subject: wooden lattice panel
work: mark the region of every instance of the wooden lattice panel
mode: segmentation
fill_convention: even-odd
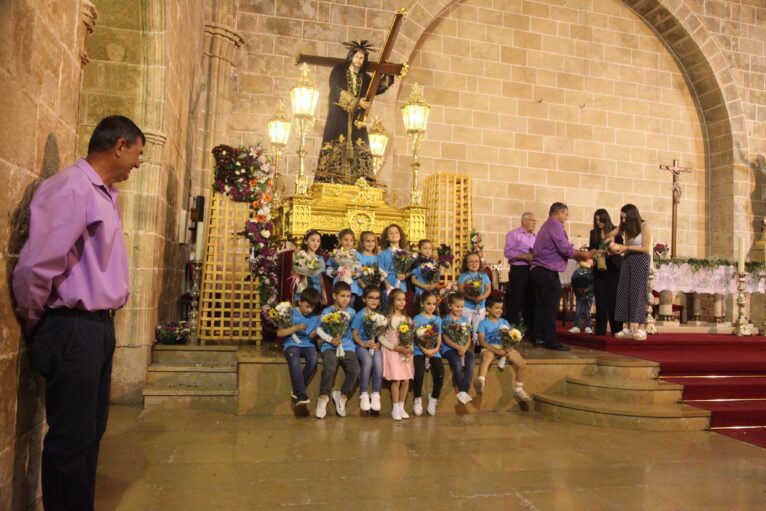
[[[199,335],[200,342],[240,342],[249,341],[259,343],[262,339],[260,307],[255,281],[251,276],[248,259],[250,248],[249,240],[235,233],[242,231],[252,212],[248,203],[235,202],[220,193],[213,193],[206,230],[200,294]]]
[[[443,243],[452,246],[455,257],[455,264],[443,272],[447,280],[454,280],[459,276],[462,258],[470,248],[470,234],[473,224],[472,199],[472,183],[470,177],[463,175],[439,172],[426,178],[425,183],[426,229],[426,237],[434,242],[435,247]]]

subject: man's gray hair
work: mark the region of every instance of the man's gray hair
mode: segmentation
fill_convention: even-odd
[[[525,221],[529,217],[534,215],[534,213],[529,211],[525,211],[527,212],[523,212],[521,216],[521,222]]]

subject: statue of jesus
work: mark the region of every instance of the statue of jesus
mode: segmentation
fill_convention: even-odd
[[[359,109],[367,109],[370,105],[364,98],[372,78],[366,72],[369,54],[372,49],[367,40],[343,43],[349,49],[345,62],[334,67],[331,72],[329,80],[330,86],[328,112],[314,181],[352,184],[362,177],[371,182],[375,182],[372,159],[366,125],[357,126],[354,120]],[[384,93],[393,83],[393,76],[385,75],[377,89],[376,94]]]

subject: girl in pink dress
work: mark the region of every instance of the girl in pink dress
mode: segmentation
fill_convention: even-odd
[[[409,381],[414,375],[414,369],[412,357],[412,346],[406,347],[399,346],[399,325],[404,321],[412,322],[405,312],[406,302],[405,293],[400,289],[393,289],[388,298],[388,313],[390,326],[384,338],[380,339],[383,349],[384,364],[383,377],[391,382],[392,405],[392,418],[396,421],[409,418],[404,406],[409,386]]]

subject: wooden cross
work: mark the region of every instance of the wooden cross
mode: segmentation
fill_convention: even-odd
[[[394,42],[398,34],[403,18],[407,13],[406,9],[402,8],[396,11],[378,62],[368,61],[367,70],[372,72],[372,78],[364,99],[371,104],[376,96],[376,92],[384,74],[404,76],[409,68],[406,63],[398,64],[386,62],[392,51]],[[296,64],[304,63],[315,65],[332,67],[345,63],[345,59],[339,58],[299,54],[296,58]],[[358,127],[362,125],[370,108],[360,110],[357,118],[354,122]]]
[[[670,171],[673,177],[672,214],[671,252],[671,258],[676,258],[677,232],[677,209],[682,193],[679,177],[681,173],[687,173],[691,172],[691,169],[679,166],[678,161],[674,159],[672,166],[664,165],[659,166],[660,169]],[[653,246],[649,248],[653,251]]]

